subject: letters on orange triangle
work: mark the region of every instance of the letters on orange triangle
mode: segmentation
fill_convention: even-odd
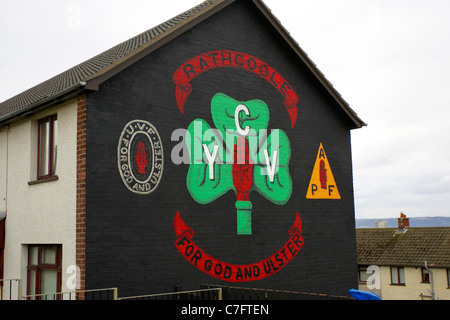
[[[306,197],[308,199],[341,199],[330,165],[324,149],[321,142],[319,149],[314,167],[308,189]]]

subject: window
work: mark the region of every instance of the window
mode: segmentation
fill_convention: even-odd
[[[405,285],[405,281],[404,268],[402,267],[391,267],[391,284],[396,285]]]
[[[428,270],[424,268],[421,269],[422,275],[422,283],[430,283],[430,274]]]
[[[365,266],[358,266],[358,279],[359,283],[363,283],[366,284],[368,279],[367,268],[369,267]]]
[[[450,287],[450,269],[447,269],[447,285],[449,289]]]
[[[56,174],[57,156],[58,135],[57,122],[57,116],[53,115],[39,120],[38,125],[38,179],[43,179],[51,177]]]
[[[61,292],[61,245],[29,245],[28,250],[27,283],[27,294],[30,295],[44,294],[48,293],[50,295],[40,296],[36,299],[49,300],[54,300],[58,298],[51,294],[52,293]],[[30,298],[34,300],[36,298]]]

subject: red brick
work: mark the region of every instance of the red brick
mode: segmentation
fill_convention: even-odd
[[[85,219],[86,207],[85,209],[86,200],[85,202],[86,184],[86,128],[86,95],[82,95],[77,98],[77,180],[76,187],[77,185],[76,206],[76,263],[80,270],[80,278],[81,290],[85,289],[85,235],[86,237]]]

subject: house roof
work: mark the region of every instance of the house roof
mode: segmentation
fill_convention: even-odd
[[[450,268],[450,227],[419,227],[417,228],[407,228],[405,232],[398,232],[398,228],[368,228],[356,229],[357,253],[358,265],[398,266],[423,267],[426,260],[428,266]]]
[[[0,104],[0,125],[12,122],[74,97],[85,90],[97,90],[100,84],[156,49],[237,0],[208,0],[185,12],[102,53],[76,66],[5,101]],[[359,128],[366,125],[318,69],[296,42],[284,28],[266,5],[260,0],[246,0],[252,2],[256,6],[302,60],[335,100],[352,122],[352,129]]]

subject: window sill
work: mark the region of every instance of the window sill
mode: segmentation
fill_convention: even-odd
[[[56,175],[52,176],[50,176],[50,177],[37,180],[28,182],[29,185],[34,185],[43,183],[48,182],[55,181],[59,179],[60,178]]]
[[[394,286],[406,286],[406,284],[402,283],[392,283],[389,285]]]

